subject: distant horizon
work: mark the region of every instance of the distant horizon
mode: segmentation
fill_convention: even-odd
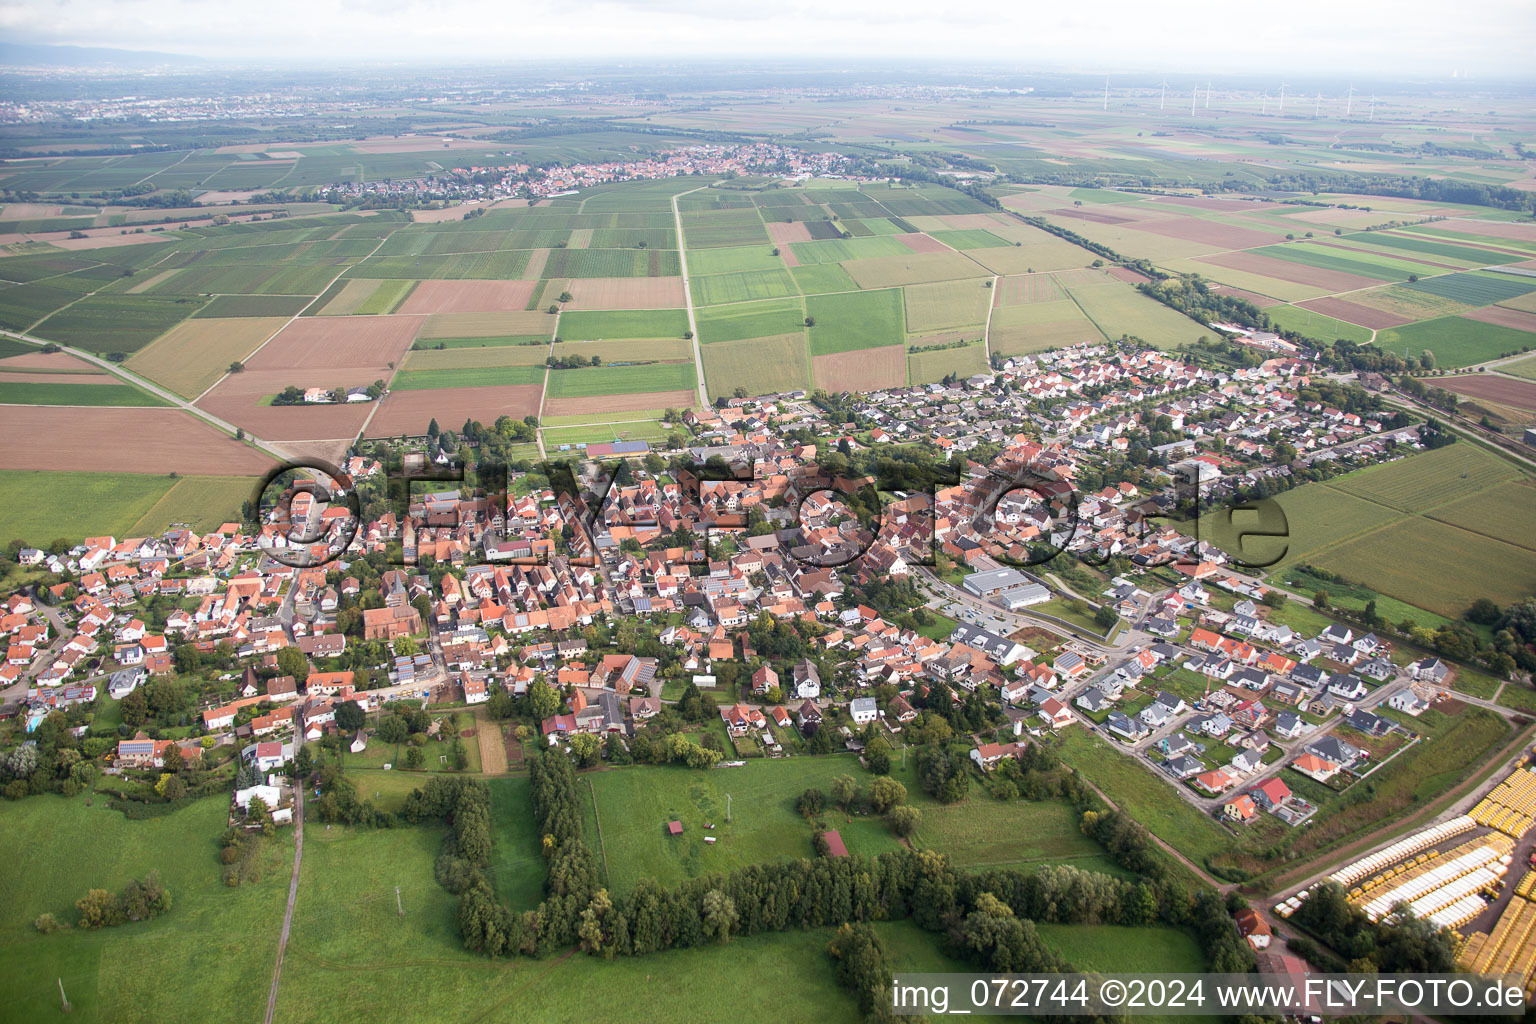
[[[344,0],[270,4],[256,22],[243,10],[172,0],[149,9],[121,0],[0,0],[0,23],[9,47],[72,46],[155,53],[221,62],[288,64],[403,63],[425,67],[524,61],[524,54],[538,54],[538,62],[567,59],[629,63],[762,60],[981,62],[1101,73],[1286,74],[1418,81],[1462,78],[1521,81],[1536,77],[1528,52],[1536,33],[1536,8],[1519,0],[1477,0],[1453,7],[1415,0],[1387,9],[1304,1],[1283,15],[1241,10],[1151,8],[1125,0],[1104,0],[1089,16],[1076,10],[1036,10],[986,2],[943,13],[904,0],[849,0],[832,4],[793,0],[770,11],[728,9],[694,0],[576,0],[568,4],[533,3],[515,13],[479,0],[394,0],[368,7]]]
[[[1111,90],[1156,88],[1163,77],[1169,89],[1214,84],[1217,89],[1276,89],[1283,80],[1300,94],[1304,87],[1364,88],[1389,86],[1410,89],[1465,87],[1469,89],[1536,86],[1536,64],[1523,73],[1469,75],[1454,69],[1438,75],[1344,74],[1336,70],[1299,71],[1248,67],[1241,71],[1157,65],[1105,67],[1018,58],[974,59],[963,70],[956,56],[930,55],[917,59],[891,55],[812,53],[779,55],[694,57],[684,60],[655,55],[608,57],[600,55],[544,56],[512,62],[488,55],[418,56],[209,55],[143,48],[11,40],[0,44],[0,67],[13,72],[34,69],[61,73],[111,70],[148,72],[178,65],[186,72],[217,69],[256,72],[266,69],[331,73],[346,68],[403,68],[421,74],[450,69],[535,72],[549,67],[551,82],[580,80],[600,67],[612,74],[702,71],[728,66],[738,74],[837,74],[841,69],[887,72],[891,83],[902,81],[903,71],[926,80],[953,71],[955,86],[980,85],[965,81],[993,74],[1062,78],[1107,79]],[[69,57],[99,55],[94,61],[73,63]],[[35,51],[34,61],[20,58],[27,51]],[[1084,82],[1076,88],[1096,87],[1096,82]]]

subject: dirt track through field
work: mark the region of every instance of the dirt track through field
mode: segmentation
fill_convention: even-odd
[[[480,753],[482,774],[489,776],[498,776],[508,774],[508,765],[504,741],[500,725],[491,719],[485,708],[477,707],[474,712],[476,735]]]

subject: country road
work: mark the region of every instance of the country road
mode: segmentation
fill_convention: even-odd
[[[169,404],[198,418],[232,437],[236,436],[237,426],[209,413],[190,402],[117,364],[89,352],[21,332],[0,329],[0,335],[40,347],[52,345],[78,359],[93,364],[127,383],[146,391]],[[291,454],[244,431],[243,441],[284,463],[292,458]]]
[[[294,824],[296,843],[294,863],[287,902],[264,1020],[266,1024],[273,1024],[280,979],[286,948],[289,938],[299,882],[304,834],[304,784],[302,780],[296,782]]]

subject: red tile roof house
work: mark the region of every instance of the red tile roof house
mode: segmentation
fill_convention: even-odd
[[[1292,793],[1285,783],[1278,778],[1272,778],[1250,791],[1257,804],[1267,811],[1273,812],[1282,805],[1291,797]]]
[[[1234,916],[1239,930],[1255,950],[1263,950],[1269,946],[1272,934],[1269,924],[1253,908],[1244,908]]]

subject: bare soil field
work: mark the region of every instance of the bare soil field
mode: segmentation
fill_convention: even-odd
[[[1244,249],[1272,243],[1282,238],[1282,233],[1270,233],[1218,223],[1193,217],[1152,221],[1137,225],[1135,229],[1166,237],[1195,242],[1228,249]]]
[[[1469,397],[1485,399],[1519,409],[1536,411],[1536,382],[1508,378],[1491,374],[1468,374],[1432,379],[1432,384]]]
[[[893,236],[896,240],[916,253],[942,253],[952,251],[947,245],[932,237],[923,233],[913,234],[908,233]]]
[[[0,359],[0,370],[50,370],[62,372],[74,371],[99,372],[98,367],[65,352],[47,353],[38,350]]]
[[[811,240],[811,236],[805,222],[796,221],[792,222],[772,222],[767,224],[768,232],[770,237],[775,244],[783,244]]]
[[[1337,298],[1327,297],[1295,303],[1297,306],[1367,328],[1378,330],[1399,326],[1412,322],[1412,318]]]
[[[193,319],[184,321],[131,357],[125,365],[129,369],[174,390],[185,397],[196,397],[219,379],[233,362],[243,360],[288,322],[286,317],[263,318]]]
[[[598,414],[612,412],[647,411],[662,408],[690,408],[697,404],[697,392],[692,390],[675,390],[675,391],[551,399],[546,402],[542,413],[543,417]]]
[[[374,403],[279,406],[261,405],[262,399],[280,392],[289,385],[303,386],[310,381],[305,375],[285,370],[263,370],[231,375],[196,403],[199,408],[246,429],[264,440],[281,441],[345,438],[356,436]],[[361,385],[372,383],[371,368],[328,370],[314,378],[316,386]]]
[[[154,243],[168,241],[163,235],[149,234],[119,234],[120,229],[109,229],[114,233],[108,234],[97,234],[84,238],[59,237],[46,239],[53,245],[59,248],[73,251]],[[33,236],[39,238],[43,236]]]
[[[1466,314],[1467,318],[1494,325],[1530,332],[1536,332],[1536,314],[1495,305],[1475,310]]]
[[[0,469],[94,471],[230,475],[258,475],[272,466],[272,458],[228,436],[179,409],[107,407],[4,406],[0,408],[0,433],[8,437],[26,437],[28,443],[0,446]]]
[[[317,458],[332,465],[340,466],[353,439],[349,438],[302,441],[273,442],[274,446],[287,453],[290,459],[299,460],[310,458]]]
[[[0,366],[0,383],[43,384],[51,383],[77,385],[115,384],[119,383],[119,379],[107,373],[47,373],[25,372],[7,372]]]
[[[520,277],[535,281],[543,277],[545,267],[549,257],[550,250],[546,248],[540,248],[531,250],[528,262],[523,269]]]
[[[1108,268],[1109,275],[1117,280],[1133,284],[1147,283],[1150,279],[1138,272],[1126,267],[1115,266]]]
[[[552,335],[556,319],[543,311],[518,311],[492,313],[460,313],[428,315],[422,323],[418,336],[423,339],[497,337],[525,335]]]
[[[503,281],[475,280],[426,280],[419,283],[397,312],[402,315],[522,311],[532,295],[536,282],[531,280]]]
[[[454,222],[462,220],[467,213],[475,209],[489,205],[487,200],[451,206],[436,210],[418,210],[412,211],[411,216],[412,221],[418,223],[437,223]]]
[[[1340,291],[1345,291],[1376,286],[1383,283],[1374,279],[1347,273],[1327,270],[1246,252],[1234,252],[1197,257],[1197,261],[1289,282]]]
[[[414,340],[425,318],[396,315],[301,319],[292,323],[269,342],[248,362],[248,370],[287,370],[294,379],[291,383],[302,384],[303,378],[318,376],[297,371],[322,371],[313,386],[338,384],[333,368],[373,367],[375,371],[367,380],[354,383],[369,384],[375,376],[386,376],[390,363],[397,363]]]
[[[781,248],[780,257],[786,267],[788,268],[800,266],[798,258],[790,247],[787,245]]]
[[[658,277],[654,278],[590,278],[567,281],[565,288],[573,297],[565,306],[569,309],[637,309],[678,308],[685,305],[682,279],[678,277]]]
[[[432,418],[460,425],[466,417],[490,424],[503,414],[516,419],[537,414],[542,388],[536,384],[507,387],[477,387],[429,389],[393,392],[387,396],[368,426],[367,436],[424,435]]]
[[[1116,215],[1105,211],[1085,208],[1062,208],[1052,210],[1053,215],[1103,224],[1123,224],[1136,223],[1136,218]]]
[[[863,349],[812,357],[814,385],[833,393],[845,391],[869,391],[905,386],[907,382],[906,348],[894,345],[873,349]]]

